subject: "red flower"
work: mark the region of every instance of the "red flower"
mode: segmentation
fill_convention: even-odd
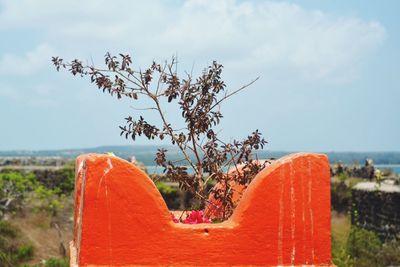
[[[186,218],[183,222],[185,224],[193,224],[206,223],[210,223],[210,220],[204,217],[204,214],[202,210],[198,210],[200,211],[192,211]]]
[[[179,219],[178,220],[172,212],[171,215],[171,216],[174,223],[179,223],[180,222]]]
[[[201,210],[197,211],[191,211],[187,217],[183,220],[176,218],[174,214],[172,213],[171,212],[171,217],[174,223],[194,224],[207,223],[211,223],[211,222],[208,218],[204,217],[204,212]]]

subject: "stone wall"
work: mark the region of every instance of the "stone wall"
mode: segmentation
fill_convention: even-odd
[[[400,239],[400,186],[384,182],[380,186],[374,182],[366,182],[358,184],[352,188],[352,210],[351,214],[352,224],[377,233],[382,240],[391,239],[396,237]]]

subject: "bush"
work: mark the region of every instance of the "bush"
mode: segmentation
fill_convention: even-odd
[[[156,186],[158,190],[159,190],[161,194],[166,195],[168,195],[173,194],[177,192],[177,189],[172,187],[173,186],[170,186],[163,182],[156,182]]]
[[[169,209],[175,210],[180,208],[181,205],[180,200],[180,192],[175,188],[163,182],[159,181],[155,183]]]
[[[36,179],[35,175],[31,173],[25,174],[18,172],[14,172],[0,173],[0,219],[7,213],[13,213],[19,211],[21,211],[24,206],[26,201],[30,201],[31,203],[30,207],[36,210],[48,212],[54,216],[57,212],[57,211],[63,208],[63,203],[65,199],[65,194],[62,192],[71,192],[74,186],[73,185],[74,175],[70,168],[66,168],[61,170],[65,179],[60,179],[62,182],[55,184],[51,187],[47,187]]]
[[[21,261],[25,261],[33,258],[34,254],[34,249],[32,245],[21,245],[21,246],[17,248],[16,252],[18,260]]]
[[[43,186],[44,185],[40,185],[35,188],[33,197],[36,201],[37,200],[34,206],[35,209],[46,212],[54,216],[56,215],[58,211],[64,207],[64,203],[65,195],[61,194],[60,196],[60,189],[56,188],[57,189],[49,189]]]
[[[55,189],[59,190],[59,193],[66,194],[73,192],[74,188],[75,178],[75,174],[74,163],[70,162],[64,166],[60,169],[56,170],[42,170],[34,171],[37,181],[45,187],[49,189]]]
[[[358,227],[352,226],[349,236],[346,243],[342,244],[333,239],[332,242],[332,252],[333,262],[339,267],[375,267],[396,266],[400,265],[400,240],[393,240],[382,243],[377,234],[372,231],[369,231]]]
[[[0,173],[0,267],[20,266],[21,263],[33,258],[34,252],[34,247],[30,245],[22,243],[18,238],[18,230],[1,218],[8,213],[13,214],[20,211],[43,211],[48,213],[54,217],[58,211],[63,208],[66,198],[64,193],[70,193],[74,186],[74,175],[73,166],[58,170],[61,178],[57,180],[52,184],[53,188],[49,188],[39,181],[33,173],[26,174],[19,172],[11,171]],[[64,259],[50,259],[43,264],[38,266],[68,266],[68,261]]]
[[[16,266],[20,263],[27,260],[32,259],[34,252],[34,248],[30,245],[23,244],[18,246],[15,239],[18,234],[17,230],[7,222],[4,221],[0,221],[0,266],[5,267],[12,267]]]
[[[382,257],[383,266],[390,266],[388,265],[396,266],[400,266],[400,241],[398,240],[393,240],[383,244],[382,251]]]
[[[10,241],[12,240],[16,237],[17,233],[15,229],[8,223],[3,221],[0,221],[0,266],[8,267],[13,265],[15,261],[15,256],[13,252],[14,248],[10,245]]]
[[[383,266],[379,256],[381,251],[382,244],[379,238],[376,233],[360,228],[356,227],[352,227],[349,236],[347,244],[347,251],[352,260],[354,266],[358,267],[362,267]]]
[[[333,263],[338,267],[353,267],[353,261],[346,248],[346,246],[337,241],[333,239],[332,240],[332,253]]]
[[[32,190],[35,186],[35,176],[31,174],[24,175],[18,172],[10,172],[6,173],[0,173],[0,218],[2,218],[6,212],[14,212],[21,209],[25,200],[28,196],[28,192]]]

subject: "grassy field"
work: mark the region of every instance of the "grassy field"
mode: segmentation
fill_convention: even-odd
[[[40,263],[49,258],[63,258],[68,256],[68,252],[69,242],[72,238],[73,229],[72,204],[66,203],[68,206],[56,216],[53,216],[43,212],[38,212],[28,213],[22,216],[16,216],[10,220],[11,225],[18,229],[19,229],[19,238],[20,240],[32,245],[34,248],[34,256],[30,260],[24,263],[32,265]]]
[[[336,241],[338,245],[345,245],[349,236],[351,225],[351,220],[349,214],[339,213],[335,211],[332,211],[331,216],[331,231],[332,239]]]

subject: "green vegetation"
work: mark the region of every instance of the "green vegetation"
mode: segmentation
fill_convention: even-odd
[[[160,192],[166,203],[169,209],[174,210],[176,210],[182,208],[181,205],[180,197],[183,193],[176,187],[174,187],[162,181],[158,181],[156,182],[155,183],[157,188]]]
[[[68,194],[74,190],[75,177],[75,173],[74,162],[70,161],[60,169],[55,170],[51,171],[49,170],[40,172],[36,171],[35,174],[38,182],[42,185],[48,189],[52,189],[56,191],[59,195],[61,193]]]
[[[44,263],[32,265],[31,266],[27,265],[22,266],[24,267],[70,267],[69,262],[67,259],[63,258],[65,259],[48,258]]]
[[[18,230],[12,226],[8,222],[0,221],[0,266],[7,267],[13,267],[18,265],[20,263],[32,259],[34,251],[33,247],[31,245],[23,244],[18,244],[15,240],[18,235]]]
[[[36,178],[32,173],[24,174],[17,172],[8,172],[4,173],[0,173],[0,218],[4,217],[7,214],[14,214],[17,212],[21,212],[27,201],[32,202],[31,208],[35,210],[45,211],[54,214],[64,206],[62,205],[65,194],[70,193],[73,189],[68,184],[70,179],[66,179],[66,182],[60,183],[60,187],[54,186],[49,187],[43,184],[39,181]]]
[[[41,211],[44,211],[49,213],[53,215],[56,215],[57,211],[62,209],[64,207],[63,204],[64,203],[65,195],[60,193],[62,191],[57,188],[55,189],[49,189],[41,185],[40,185],[34,189],[34,197],[37,201],[35,202],[38,203],[35,208]]]
[[[354,226],[348,227],[341,225],[336,225],[332,224],[332,254],[334,263],[339,267],[373,267],[396,266],[400,265],[400,241],[394,240],[382,243],[376,233],[360,228]],[[343,232],[335,230],[338,226]],[[348,237],[343,239],[343,236],[347,236]],[[348,226],[350,224],[348,219]]]
[[[162,195],[166,195],[166,196],[175,194],[178,190],[177,189],[170,186],[165,183],[160,181],[161,182],[156,182],[156,186],[158,190],[159,190]]]
[[[335,265],[339,267],[367,267],[400,266],[400,240],[391,240],[384,242],[378,237],[377,233],[370,231],[351,225],[350,214],[352,195],[351,187],[360,182],[369,180],[354,177],[350,177],[344,172],[332,177],[331,184],[331,199],[333,212],[332,213],[332,255]]]
[[[8,173],[0,173],[0,219],[7,213],[12,213],[17,211],[21,209],[26,198],[29,192],[33,190],[35,182],[35,178],[33,174],[23,175],[21,173],[13,172]]]
[[[32,173],[25,173],[14,171],[6,171],[0,173],[0,266],[4,267],[27,266],[25,262],[30,262],[35,259],[36,249],[32,244],[26,242],[26,233],[33,229],[25,229],[32,226],[26,224],[26,220],[31,217],[31,214],[38,214],[36,223],[33,223],[45,231],[52,231],[56,234],[60,229],[59,225],[63,223],[57,216],[59,211],[63,210],[70,197],[73,190],[74,173],[72,165],[59,170],[54,174],[59,178],[51,181],[48,179],[40,180],[44,177],[37,177]],[[69,266],[66,259],[55,259],[51,258],[38,265],[32,266],[43,267]],[[72,210],[68,210],[69,217]],[[53,229],[56,225],[57,229]]]

